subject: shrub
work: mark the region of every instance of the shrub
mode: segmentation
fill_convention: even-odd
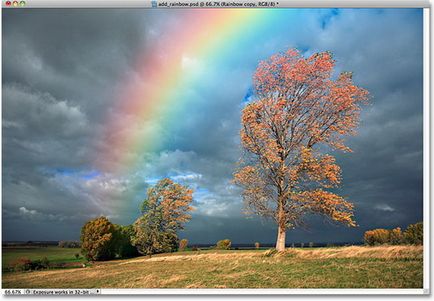
[[[183,251],[187,248],[188,244],[188,240],[186,239],[181,239],[179,243],[179,250],[181,251]]]
[[[47,257],[43,257],[41,261],[41,264],[42,268],[47,269],[45,268],[49,268],[50,264],[48,259]]]
[[[226,239],[218,241],[216,245],[216,249],[218,249],[229,250],[231,246],[231,241],[229,239]]]
[[[40,270],[45,268],[45,266],[43,266],[42,262],[43,261],[38,259],[36,260],[31,261],[30,268],[30,270]]]
[[[31,270],[32,266],[32,262],[29,258],[25,257],[20,257],[22,258],[19,258],[12,263],[11,266],[15,271],[26,271]]]
[[[113,224],[105,217],[99,217],[89,221],[82,227],[81,233],[82,253],[88,260],[94,261],[101,260],[106,260],[114,258],[115,253],[114,250],[114,239],[115,228]]]
[[[260,243],[259,242],[255,242],[255,249],[259,249],[260,247]]]
[[[79,259],[80,256],[77,252],[75,255],[74,253],[75,259]]]
[[[194,246],[190,249],[193,251],[199,251],[199,248],[196,246]]]
[[[404,232],[403,236],[406,243],[416,245],[422,245],[423,243],[423,224],[424,223],[420,222],[418,223],[409,225],[405,231]]]
[[[398,245],[403,243],[403,235],[401,231],[401,228],[398,227],[389,231],[389,243],[393,245]]]
[[[389,230],[383,229],[373,229],[375,230],[370,230],[365,232],[364,236],[364,240],[366,244],[372,246],[372,245],[385,244],[389,242]]]

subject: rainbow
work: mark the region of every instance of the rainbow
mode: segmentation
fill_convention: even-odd
[[[165,128],[172,126],[176,121],[175,115],[176,109],[188,104],[188,99],[179,98],[179,91],[195,84],[201,77],[193,70],[185,70],[184,66],[191,63],[190,58],[198,59],[203,62],[215,62],[231,55],[226,46],[235,43],[244,43],[248,40],[252,41],[259,34],[266,34],[265,30],[272,30],[273,24],[277,26],[277,20],[284,21],[288,17],[288,13],[282,15],[282,10],[272,9],[193,9],[175,11],[181,17],[174,22],[162,27],[161,38],[153,42],[151,47],[147,47],[137,59],[137,72],[127,77],[116,97],[117,98],[105,125],[106,133],[104,140],[104,145],[109,145],[109,151],[105,150],[98,159],[99,169],[114,172],[133,166],[139,154],[158,150],[161,146],[158,127],[164,124]]]

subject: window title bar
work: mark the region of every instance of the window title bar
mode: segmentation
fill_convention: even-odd
[[[349,8],[421,8],[430,7],[429,1],[420,1],[416,0],[410,1],[383,1],[367,0],[362,2],[354,1],[305,0],[301,1],[293,0],[263,1],[234,0],[220,1],[178,1],[136,0],[1,0],[3,8],[17,9],[26,8],[299,8],[307,7],[322,8],[330,7]]]

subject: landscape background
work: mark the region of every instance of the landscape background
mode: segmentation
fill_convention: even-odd
[[[195,188],[193,217],[179,237],[188,237],[190,244],[214,244],[218,239],[229,238],[234,243],[273,243],[275,239],[275,225],[242,215],[241,191],[230,183],[235,165],[240,155],[239,134],[241,108],[252,98],[251,76],[259,61],[294,46],[307,55],[319,51],[331,50],[337,62],[337,71],[352,70],[356,84],[370,91],[372,103],[363,110],[358,135],[347,140],[354,153],[335,155],[343,173],[343,185],[339,193],[355,204],[355,218],[360,227],[350,229],[326,224],[320,219],[312,218],[310,229],[290,231],[286,242],[361,242],[364,231],[375,228],[405,227],[422,219],[422,64],[422,9],[280,9],[275,16],[255,27],[255,19],[250,20],[253,31],[246,30],[245,37],[221,45],[223,55],[216,54],[211,58],[185,53],[177,63],[187,72],[194,74],[193,80],[176,89],[170,118],[161,120],[149,117],[151,122],[131,123],[128,113],[118,110],[119,104],[131,101],[130,94],[124,93],[130,84],[145,85],[152,75],[142,72],[140,61],[153,51],[162,56],[169,50],[152,48],[159,40],[170,41],[181,33],[189,12],[184,10],[32,10],[3,10],[3,112],[2,241],[76,240],[85,221],[101,214],[109,217],[114,223],[131,224],[139,214],[138,206],[145,196],[146,187],[166,176]],[[145,141],[146,146],[128,150],[129,162],[127,168],[119,168],[117,158],[108,155],[114,147],[112,141],[123,135],[121,129],[114,127],[108,134],[106,122],[115,116],[136,137],[155,137]],[[198,28],[189,34],[201,34]],[[151,127],[152,134],[142,133]]]

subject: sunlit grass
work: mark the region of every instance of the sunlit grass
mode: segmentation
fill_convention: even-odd
[[[265,251],[247,250],[218,251],[214,250],[179,252],[154,256],[96,263],[92,267],[63,270],[53,270],[29,272],[16,272],[3,274],[3,288],[66,288],[70,287],[79,288],[418,288],[422,287],[423,273],[422,248],[407,247],[403,246],[398,253],[396,247],[383,247],[375,249],[368,247],[353,247],[311,249],[293,249],[289,252],[268,257],[264,256]],[[320,253],[335,254],[341,254],[321,259]],[[317,252],[316,256],[308,255],[308,252]]]

